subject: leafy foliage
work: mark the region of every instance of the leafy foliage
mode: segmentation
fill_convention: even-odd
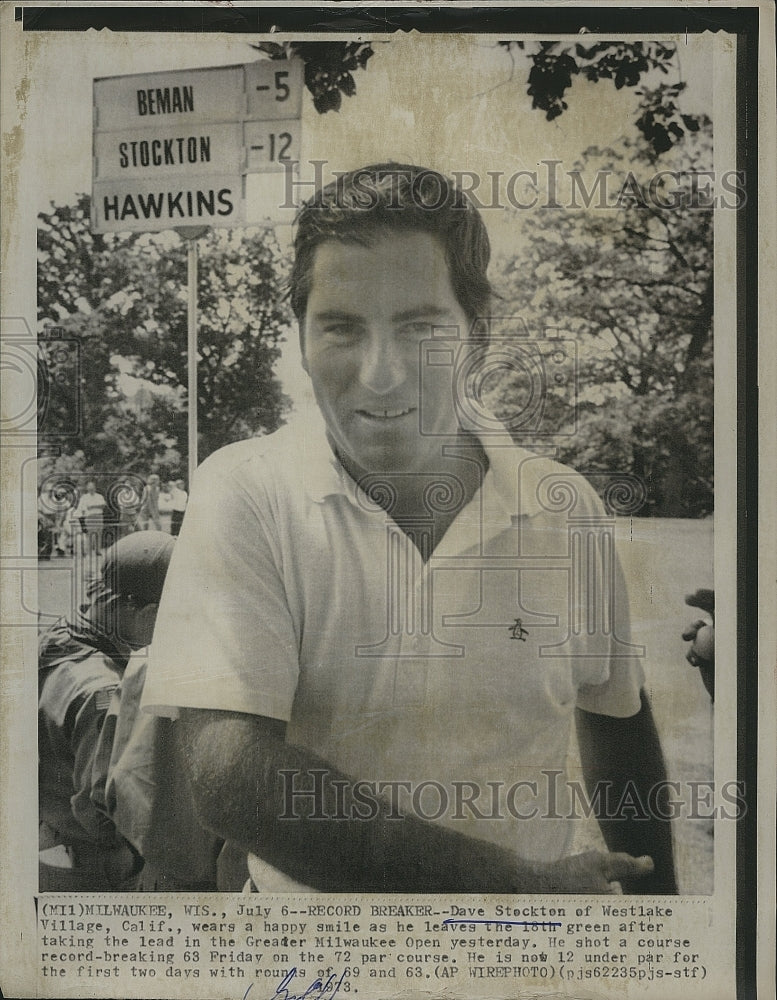
[[[673,85],[664,85],[652,90],[646,88],[641,91],[640,114],[635,123],[657,155],[666,152],[688,132],[698,132],[701,123],[698,117],[681,113],[676,100],[685,88],[684,82]]]
[[[175,234],[93,234],[89,226],[89,196],[81,196],[75,205],[56,206],[38,217],[38,318],[46,364],[47,403],[40,430],[44,442],[57,442],[69,452],[83,451],[86,467],[98,470],[154,470],[169,474],[179,469],[186,450],[187,322],[186,249]],[[242,437],[273,431],[280,425],[286,402],[273,371],[290,318],[284,295],[285,262],[271,232],[212,231],[200,240],[200,266],[198,272],[198,337],[200,357],[198,379],[199,457]],[[66,342],[77,345],[78,357],[59,364],[44,331],[53,325],[62,328]],[[129,379],[140,392],[128,397],[124,390]],[[74,426],[77,410],[81,415],[80,427]]]
[[[643,87],[636,91],[639,101],[636,125],[655,156],[665,153],[688,132],[698,131],[700,120],[698,116],[683,114],[677,104],[677,99],[687,85],[683,82],[658,82],[654,88],[648,85],[651,75],[667,75],[675,69],[675,49],[670,45],[658,42],[600,42],[588,47],[580,43],[541,42],[529,50],[523,42],[506,41],[499,43],[507,49],[517,48],[525,52],[531,63],[527,94],[532,97],[532,107],[544,111],[548,121],[552,121],[569,108],[564,95],[572,86],[574,76],[580,76],[592,83],[610,79],[617,89]]]
[[[585,177],[606,177],[605,171],[630,177],[627,196],[602,209],[544,209],[521,218],[524,250],[516,257],[502,262],[498,283],[505,315],[519,316],[537,336],[552,327],[576,339],[578,347],[577,427],[571,422],[569,401],[556,392],[548,393],[544,430],[569,435],[551,439],[560,446],[562,459],[584,472],[628,473],[642,479],[647,491],[647,513],[669,516],[701,516],[712,511],[713,493],[712,423],[713,419],[712,323],[713,299],[712,211],[694,190],[700,170],[708,167],[711,155],[710,122],[702,122],[698,135],[677,145],[672,152],[672,189],[657,187],[646,151],[625,139],[616,149],[589,149],[578,166]],[[526,390],[515,378],[503,380],[495,397],[500,413],[515,413]]]
[[[617,89],[643,87],[635,92],[640,96],[636,125],[655,156],[666,152],[688,132],[698,131],[700,119],[696,116],[682,113],[676,101],[687,85],[683,82],[659,81],[656,86],[649,86],[651,76],[676,74],[676,51],[670,43],[640,41],[605,41],[590,45],[545,41],[530,45],[521,41],[510,40],[498,43],[507,50],[520,50],[526,54],[530,62],[527,92],[532,99],[532,107],[544,111],[548,121],[553,121],[569,108],[565,95],[573,85],[573,77],[580,76],[592,83],[610,79]],[[355,71],[365,69],[375,50],[370,42],[263,42],[250,46],[272,59],[301,58],[304,64],[304,79],[317,111],[323,113],[341,108],[343,95],[350,97],[356,93]]]
[[[544,111],[548,121],[553,121],[569,108],[565,95],[573,85],[573,77],[580,76],[592,83],[610,79],[617,89],[643,87],[636,91],[640,99],[635,123],[655,156],[665,153],[688,132],[698,132],[700,117],[682,113],[676,101],[687,85],[683,82],[659,81],[655,87],[648,85],[652,76],[676,73],[676,51],[670,43],[640,41],[605,41],[590,45],[545,41],[528,46],[526,42],[511,40],[498,43],[507,50],[520,50],[526,54],[530,62],[527,91],[532,100],[532,107]],[[365,69],[374,52],[372,43],[338,42],[263,42],[250,46],[273,59],[284,59],[294,56],[303,59],[305,84],[319,113],[341,109],[343,95],[350,97],[356,94],[355,71]]]

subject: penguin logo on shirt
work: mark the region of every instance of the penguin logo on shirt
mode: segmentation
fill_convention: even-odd
[[[511,639],[515,640],[526,641],[526,636],[528,635],[528,631],[523,627],[521,618],[516,618],[513,624],[508,627]]]

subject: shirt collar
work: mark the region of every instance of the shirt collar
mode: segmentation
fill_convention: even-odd
[[[294,433],[302,454],[302,472],[305,489],[310,499],[317,503],[322,503],[329,495],[348,495],[353,489],[355,485],[334,454],[326,434],[326,426],[315,404],[308,404],[295,421]]]
[[[536,515],[544,509],[539,498],[539,485],[547,469],[547,457],[516,445],[504,426],[495,421],[500,430],[476,434],[489,460],[489,470],[483,482],[483,502],[494,516],[500,514],[510,524],[516,517]],[[312,502],[323,503],[328,496],[341,495],[363,507],[356,499],[358,487],[337,458],[328,440],[324,422],[317,408],[312,404],[300,414],[301,420],[295,427],[295,432],[300,435],[305,489]]]
[[[489,472],[483,484],[484,502],[488,502],[493,509],[499,506],[503,514],[511,521],[518,517],[536,515],[544,509],[540,501],[539,489],[542,478],[547,472],[547,457],[516,445],[505,428],[504,433],[478,435],[489,460]]]

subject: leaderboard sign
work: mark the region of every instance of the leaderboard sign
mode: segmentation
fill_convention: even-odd
[[[246,225],[245,174],[283,170],[300,158],[300,131],[303,79],[301,60],[291,59],[222,67],[103,78],[94,80],[93,186],[92,225],[93,232],[132,231],[150,232],[193,225],[228,227]]]

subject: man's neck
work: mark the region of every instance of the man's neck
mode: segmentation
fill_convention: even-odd
[[[471,501],[481,486],[490,463],[480,441],[473,435],[461,431],[458,440],[445,448],[445,453],[441,452],[434,464],[411,472],[367,472],[333,447],[338,460],[351,478],[407,532],[428,523],[433,541],[432,548],[436,547],[461,510]],[[380,489],[381,484],[387,484],[391,489]]]

